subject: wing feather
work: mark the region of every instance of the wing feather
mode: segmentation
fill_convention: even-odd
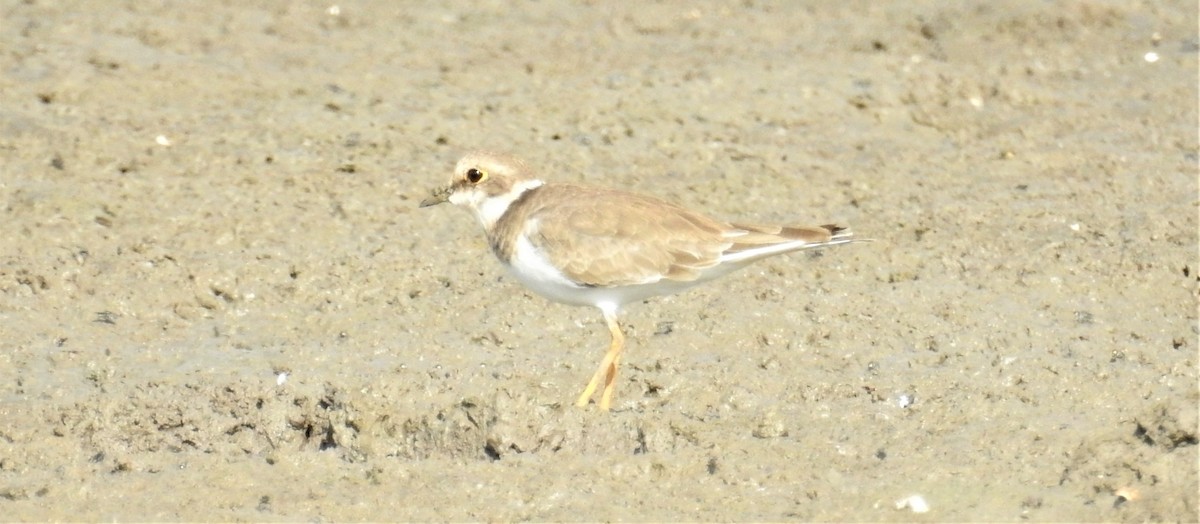
[[[651,197],[618,191],[556,184],[545,187],[529,202],[530,228],[524,231],[531,243],[569,278],[588,286],[607,287],[650,283],[665,279],[690,282],[699,277],[702,270],[720,263],[721,254],[733,243],[723,235],[729,226],[699,214]]]

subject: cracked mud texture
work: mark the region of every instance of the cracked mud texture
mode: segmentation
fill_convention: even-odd
[[[1197,521],[1197,14],[1194,2],[738,2],[633,4],[460,2],[420,5],[248,2],[91,4],[3,0],[0,7],[0,509],[3,520],[856,520]],[[596,311],[550,303],[520,288],[492,258],[475,221],[463,209],[415,207],[464,151],[481,147],[520,153],[552,179],[631,188],[744,222],[847,223],[874,243],[778,257],[678,296],[631,305],[623,313],[631,340],[611,414],[571,405],[604,351],[608,336]],[[929,503],[927,515],[896,509],[896,501],[918,493]]]

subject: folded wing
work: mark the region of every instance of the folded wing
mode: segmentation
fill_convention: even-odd
[[[549,188],[566,193],[565,198],[546,198],[532,213],[526,234],[532,244],[568,277],[589,286],[606,287],[653,283],[665,279],[686,282],[696,280],[704,270],[720,263],[722,252],[734,244],[724,234],[728,226],[699,214],[651,197],[618,191],[597,192],[593,189],[576,192],[570,185]]]

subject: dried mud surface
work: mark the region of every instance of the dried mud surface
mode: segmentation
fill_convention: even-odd
[[[455,2],[427,6],[369,3],[205,2],[202,7],[167,2],[89,3],[0,1],[0,515],[6,520],[856,520],[1197,520],[1197,14],[1194,2],[767,2],[659,3]],[[631,341],[613,413],[571,406],[608,342],[598,312],[549,303],[517,286],[491,257],[473,219],[463,209],[415,207],[463,151],[483,147],[512,151],[543,167],[546,178],[634,188],[735,220],[848,224],[875,241],[812,255],[778,257],[690,292],[630,306],[624,313]],[[921,516],[895,503],[918,493],[931,509]]]

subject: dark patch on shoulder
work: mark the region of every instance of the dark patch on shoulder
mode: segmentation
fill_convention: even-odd
[[[506,211],[505,215],[514,211],[514,209],[518,209],[522,204],[534,194],[541,191],[546,186],[543,184],[523,191],[520,196],[511,203]]]
[[[504,263],[510,263],[510,259],[512,254],[512,245],[513,239],[508,236],[506,231],[497,231],[489,237],[489,244],[494,254]],[[505,223],[510,218],[517,218],[509,216],[523,206],[524,202],[534,194],[542,189],[544,185],[539,186],[523,191],[509,206],[503,215],[498,219],[497,224]]]

